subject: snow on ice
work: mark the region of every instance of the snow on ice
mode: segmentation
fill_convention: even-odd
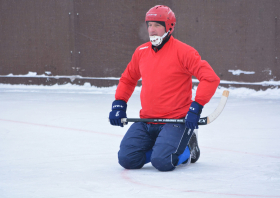
[[[246,74],[255,74],[255,72],[253,71],[244,71],[237,69],[239,70],[228,70],[228,72],[230,72],[234,75],[240,75],[241,73]]]

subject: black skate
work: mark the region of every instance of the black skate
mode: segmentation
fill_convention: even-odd
[[[194,163],[199,159],[200,155],[200,150],[198,146],[197,137],[196,133],[194,132],[193,131],[192,137],[191,137],[188,145],[190,150],[191,156],[191,163]]]

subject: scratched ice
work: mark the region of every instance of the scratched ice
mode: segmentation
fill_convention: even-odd
[[[118,165],[117,154],[120,142],[129,126],[123,128],[111,126],[108,122],[108,116],[116,87],[108,88],[97,88],[86,86],[55,86],[51,87],[35,86],[16,86],[0,85],[0,198],[12,198],[65,197],[70,198],[111,197],[119,198],[128,197],[138,198],[149,197],[186,197],[190,198],[211,197],[280,197],[280,129],[279,125],[280,115],[280,91],[276,89],[263,92],[256,92],[245,88],[230,90],[230,95],[226,106],[219,118],[209,125],[199,127],[199,143],[201,150],[201,157],[198,162],[189,166],[179,167],[171,172],[159,172],[149,163],[139,170],[125,170]],[[139,93],[141,88],[137,88],[129,102],[127,113],[129,117],[138,117],[140,108]],[[204,108],[202,116],[206,116],[216,109],[223,87],[216,92],[214,97]]]

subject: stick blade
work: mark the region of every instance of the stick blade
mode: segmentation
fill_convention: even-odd
[[[219,104],[215,111],[207,117],[207,124],[209,124],[215,120],[221,113],[223,110],[225,106],[229,95],[229,91],[228,90],[224,90]]]
[[[228,97],[229,95],[229,91],[228,90],[224,90],[222,96]]]

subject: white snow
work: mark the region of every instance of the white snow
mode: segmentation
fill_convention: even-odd
[[[199,127],[199,143],[201,150],[201,156],[197,163],[186,166],[180,166],[172,172],[159,172],[149,163],[139,170],[126,170],[119,166],[117,156],[120,142],[129,126],[123,128],[112,126],[107,122],[116,87],[102,88],[91,87],[88,82],[84,86],[70,85],[40,86],[10,85],[0,84],[0,198],[24,198],[53,197],[58,198],[65,197],[69,198],[108,197],[120,198],[167,197],[210,198],[223,197],[280,197],[280,128],[278,123],[280,119],[280,89],[269,89],[265,91],[256,91],[245,88],[231,88],[229,98],[225,109],[217,119],[209,125]],[[127,117],[139,117],[141,88],[137,87],[128,104]],[[225,88],[220,87],[212,99],[203,109],[202,116],[206,116],[215,110],[220,100],[220,96]]]
[[[244,71],[237,69],[239,70],[228,70],[228,72],[230,72],[234,75],[240,75],[241,73],[246,74],[255,74],[255,72],[253,71]]]
[[[272,75],[272,70],[268,68],[264,70],[261,72],[265,72],[269,74],[267,75]]]
[[[78,75],[56,75],[50,76],[51,72],[50,71],[46,71],[44,72],[48,75],[43,74],[39,75],[35,72],[30,71],[26,74],[23,74],[15,75],[11,73],[12,74],[4,75],[0,75],[0,79],[1,77],[20,78],[45,78],[49,79],[52,78],[56,79],[65,78],[69,78],[72,82],[76,79],[80,79],[99,80],[118,80],[121,78],[119,77],[85,77]],[[268,81],[256,82],[241,82],[233,81],[221,80],[220,84],[229,84],[248,85],[253,85],[272,86],[278,86],[280,85],[280,81],[275,81],[272,79]],[[254,74],[255,72],[246,71],[238,70],[228,70],[228,71],[233,73],[233,75],[240,75],[241,73],[248,74]],[[192,82],[194,83],[198,83],[200,82],[196,79],[192,79]],[[80,68],[71,67],[74,69],[78,69],[79,70]],[[141,81],[142,79],[138,80]]]

